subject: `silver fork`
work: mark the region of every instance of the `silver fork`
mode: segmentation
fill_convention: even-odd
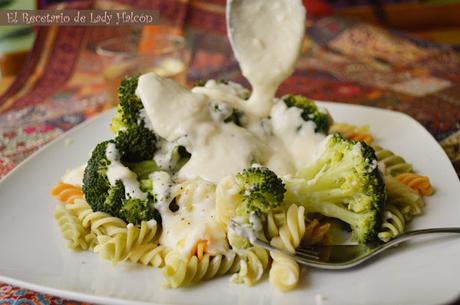
[[[251,238],[250,241],[254,244],[271,251],[279,252],[292,258],[301,264],[315,268],[333,270],[349,269],[365,262],[386,250],[392,247],[415,237],[437,234],[455,233],[460,235],[460,227],[447,227],[445,228],[435,228],[410,231],[404,233],[385,243],[381,242],[365,245],[341,245],[319,246],[314,246],[296,249],[296,253],[291,253],[284,250],[278,249],[263,241],[257,238]],[[238,222],[232,221],[231,227],[242,227]]]

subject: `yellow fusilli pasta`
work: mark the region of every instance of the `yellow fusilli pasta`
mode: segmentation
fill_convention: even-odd
[[[75,215],[81,222],[84,228],[90,228],[91,232],[97,235],[105,235],[112,236],[120,232],[124,231],[127,225],[122,219],[115,217],[109,215],[109,214],[101,212],[94,212],[87,202],[83,199],[76,199],[73,204],[67,204],[65,207]]]
[[[286,222],[277,224],[278,228],[278,236],[272,237],[270,241],[271,245],[277,248],[286,250],[292,253],[294,253],[304,235],[305,231],[305,208],[302,206],[298,206],[294,204],[288,208],[288,210],[282,213],[286,215],[284,218]]]
[[[138,263],[143,265],[147,265],[155,267],[162,267],[164,264],[164,259],[169,251],[165,246],[159,245],[155,243],[146,243],[148,244],[143,244],[132,249],[127,255],[126,260],[134,263]]]
[[[105,235],[97,235],[98,244],[94,249],[94,251],[99,253],[105,259],[111,260],[113,264],[115,264],[128,258],[131,252],[142,245],[155,243],[154,239],[157,232],[157,222],[153,219],[149,221],[143,221],[139,227],[129,224],[126,227],[124,231],[118,233],[113,236]]]
[[[425,196],[429,196],[433,194],[432,186],[428,177],[415,174],[411,173],[403,173],[396,176],[396,178],[402,183],[417,191],[420,195]]]
[[[61,205],[57,205],[56,208],[55,215],[54,215],[62,234],[65,239],[69,241],[68,247],[74,250],[86,250],[93,246],[94,246],[94,240],[90,234],[91,232],[83,227],[79,219],[75,215],[68,211],[65,207]]]
[[[51,191],[51,195],[56,198],[60,201],[64,203],[74,203],[75,199],[80,199],[84,196],[82,191],[79,187],[61,182],[59,182]]]
[[[339,133],[344,137],[351,140],[358,141],[363,141],[371,145],[374,139],[372,135],[369,130],[369,128],[367,125],[359,127],[355,125],[351,124],[343,123],[334,123],[330,128],[329,133]]]
[[[268,266],[270,259],[268,252],[264,249],[255,245],[254,247],[239,251],[238,255],[239,259],[239,269],[237,273],[233,274],[231,281],[235,283],[242,284],[249,286],[256,284],[262,277],[264,273]]]
[[[373,145],[377,159],[379,163],[379,167],[384,174],[388,175],[395,176],[402,173],[408,173],[413,172],[412,165],[406,162],[405,159],[400,156],[396,155],[391,151],[383,148],[377,145]]]
[[[238,257],[235,253],[231,252],[225,255],[210,256],[209,254],[205,254],[201,260],[195,255],[188,258],[176,252],[169,252],[165,258],[165,265],[163,269],[163,273],[166,281],[165,285],[166,287],[175,288],[188,285],[202,280],[206,280],[229,273],[234,273],[239,268],[238,261]]]
[[[304,207],[292,204],[285,213],[284,222],[277,224],[279,228],[277,236],[271,238],[270,244],[276,248],[286,250],[291,253],[295,253],[295,249],[299,246],[301,240],[305,233],[305,211]],[[297,262],[291,258],[279,252],[270,252],[273,262],[269,274],[269,280],[273,285],[282,291],[288,291],[294,288],[298,283],[300,272],[300,268]],[[282,217],[278,217],[278,219],[283,219]]]

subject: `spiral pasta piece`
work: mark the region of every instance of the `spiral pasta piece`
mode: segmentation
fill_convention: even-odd
[[[62,235],[65,239],[69,241],[68,247],[74,250],[86,250],[94,245],[93,240],[86,238],[90,233],[90,231],[84,228],[78,218],[66,209],[61,205],[57,205],[54,217],[55,217],[61,231]]]
[[[160,267],[164,266],[164,259],[169,251],[165,246],[159,245],[155,243],[147,243],[136,247],[131,250],[127,255],[126,260],[135,263],[141,264],[147,266]]]
[[[395,154],[391,151],[383,148],[377,145],[372,146],[375,151],[376,156],[379,163],[379,166],[383,173],[387,175],[395,176],[402,173],[411,173],[413,170],[412,165],[406,162],[404,158]]]
[[[378,233],[378,238],[384,242],[386,242],[403,233],[404,233],[406,225],[406,221],[404,216],[398,207],[391,204],[387,204],[383,212],[382,221],[382,231]]]
[[[240,284],[244,284],[248,286],[252,286],[258,282],[262,277],[264,273],[268,266],[270,259],[268,252],[264,249],[258,246],[254,246],[254,247],[239,251],[238,255],[239,259],[239,268],[237,273],[234,273],[231,279],[232,282]]]
[[[433,194],[432,186],[428,177],[415,174],[411,173],[403,173],[396,176],[396,177],[400,182],[417,191],[420,195],[425,196],[429,196]]]
[[[235,272],[238,267],[238,256],[233,252],[223,255],[210,256],[209,254],[205,254],[201,260],[195,255],[188,258],[176,252],[169,252],[165,258],[165,265],[163,269],[163,273],[166,281],[165,284],[166,287],[175,288],[188,285],[202,280],[206,280],[226,274]]]
[[[294,204],[288,208],[286,214],[285,221],[286,222],[279,227],[279,235],[271,239],[270,244],[277,248],[286,250],[294,254],[296,248],[299,246],[301,240],[305,233],[305,208],[302,206],[298,206]]]
[[[270,244],[275,247],[281,249],[286,250],[291,253],[295,253],[295,250],[299,245],[306,229],[305,224],[305,211],[304,207],[293,204],[287,210],[284,218],[285,222],[279,227],[278,236],[272,237]],[[270,252],[273,262],[269,274],[269,280],[273,285],[282,291],[288,291],[294,289],[299,280],[300,268],[297,262],[291,258],[279,252]]]
[[[76,199],[80,199],[84,196],[82,191],[79,187],[61,182],[59,182],[51,191],[51,195],[56,198],[60,201],[64,203],[68,203],[73,204]]]
[[[391,204],[397,206],[401,212],[404,216],[406,221],[410,221],[414,216],[421,214],[424,203],[423,198],[419,194],[419,193],[406,185],[402,183],[397,179],[391,176],[385,176],[384,178],[387,195],[387,199],[386,204]]]
[[[130,256],[131,251],[133,251],[138,247],[153,242],[157,231],[157,222],[153,219],[149,221],[143,221],[139,227],[129,224],[126,226],[125,230],[114,235],[115,236],[101,235],[97,235],[98,244],[94,249],[94,251],[100,253],[101,257],[108,260],[111,260],[114,265],[126,259]]]
[[[78,217],[82,224],[86,228],[90,228],[91,232],[97,235],[105,235],[112,236],[125,230],[127,225],[125,221],[117,217],[114,217],[106,213],[100,212],[94,212],[87,202],[83,199],[76,199],[73,204],[69,204],[65,206],[71,212]]]
[[[317,219],[313,219],[306,225],[305,232],[302,239],[302,244],[307,246],[328,244],[331,240],[330,229],[331,225],[328,223],[321,224]]]
[[[351,140],[358,141],[363,141],[371,145],[374,139],[372,135],[369,130],[369,126],[365,125],[360,127],[352,124],[342,123],[336,123],[331,126],[329,133],[339,133],[344,137]]]
[[[300,268],[298,264],[295,260],[291,258],[286,255],[279,252],[270,252],[273,262],[269,272],[269,280],[271,284],[280,290],[284,292],[290,291],[296,287],[298,283],[300,275]]]

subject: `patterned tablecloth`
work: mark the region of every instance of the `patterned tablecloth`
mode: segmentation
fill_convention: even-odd
[[[306,31],[308,35],[295,73],[280,88],[279,95],[289,92],[303,94],[314,99],[366,105],[405,112],[423,124],[443,146],[460,174],[460,52],[454,47],[434,44],[373,26],[333,17],[328,17],[307,23]],[[97,56],[94,52],[94,46],[100,40],[130,32],[129,28],[55,27],[38,29],[36,42],[25,68],[12,85],[0,98],[0,177],[5,175],[30,154],[51,140],[87,119],[110,107],[105,94],[105,86]],[[163,19],[174,26],[183,27],[193,52],[193,58],[188,77],[190,84],[199,79],[216,78],[232,79],[247,85],[239,72],[225,35],[224,0],[193,1],[179,0],[120,0],[120,4],[149,8],[159,8]],[[0,304],[79,304],[0,283]],[[83,1],[66,5],[73,8],[107,8],[114,5],[105,1]]]

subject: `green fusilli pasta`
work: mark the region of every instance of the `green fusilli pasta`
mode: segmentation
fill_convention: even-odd
[[[397,174],[413,172],[412,165],[406,162],[404,158],[395,154],[391,151],[383,148],[377,145],[372,145],[375,151],[377,159],[379,163],[379,166],[384,174],[394,176],[399,175]]]
[[[386,242],[403,233],[404,233],[406,226],[406,221],[404,216],[400,210],[397,206],[391,204],[387,204],[384,209],[382,217],[382,221],[381,232],[378,233],[378,238],[384,242]]]

